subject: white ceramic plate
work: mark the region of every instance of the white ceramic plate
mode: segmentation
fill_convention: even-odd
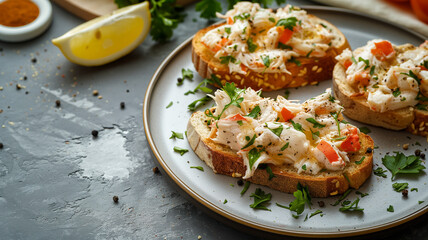
[[[144,101],[144,125],[148,141],[158,161],[167,174],[184,190],[201,204],[223,216],[244,225],[273,233],[298,236],[317,237],[358,235],[381,230],[406,222],[428,211],[428,191],[425,191],[428,177],[424,172],[415,177],[399,177],[396,182],[409,182],[409,194],[406,199],[392,189],[391,173],[387,173],[388,179],[372,175],[359,191],[370,194],[361,199],[359,206],[365,209],[363,213],[344,213],[339,211],[339,206],[330,206],[339,198],[312,199],[313,207],[306,210],[299,219],[293,218],[289,210],[278,207],[275,203],[287,205],[294,199],[293,195],[283,193],[252,184],[245,195],[240,195],[242,187],[237,185],[237,179],[215,174],[192,152],[187,140],[169,139],[172,131],[184,133],[191,113],[187,108],[188,104],[204,96],[203,92],[185,96],[184,93],[195,88],[202,79],[196,73],[193,81],[185,80],[182,86],[176,86],[177,78],[181,76],[181,68],[195,70],[191,61],[191,39],[188,39],[168,56],[151,80]],[[365,44],[369,40],[379,38],[387,39],[396,44],[410,43],[418,45],[425,40],[420,36],[379,20],[335,8],[321,7],[305,7],[309,12],[334,24],[345,34],[354,49]],[[379,166],[385,168],[380,161],[387,152],[402,151],[407,155],[413,154],[415,149],[420,149],[426,153],[427,142],[425,138],[412,135],[403,131],[397,132],[369,126],[372,132],[369,134],[380,148],[375,150],[374,157],[375,168]],[[323,92],[332,85],[330,81],[325,81],[316,86],[309,86],[297,89],[290,89],[290,99],[306,100]],[[272,211],[255,210],[249,207],[253,200],[250,195],[257,188],[261,188],[266,192],[272,193],[273,197],[269,206]],[[317,209],[322,209],[324,216],[317,215],[304,221],[306,213],[312,213]],[[174,146],[191,150],[182,156],[172,150]],[[285,94],[284,90],[266,94],[273,97],[279,94]],[[354,190],[346,199],[355,200],[357,196]],[[191,166],[204,166],[204,172],[191,168]],[[404,151],[401,146],[406,143],[410,144],[409,150]],[[325,207],[319,208],[317,201],[325,201]],[[387,212],[388,205],[394,206],[395,212]],[[209,103],[198,110],[203,110],[213,104]],[[366,125],[356,122],[350,121],[360,127]],[[419,188],[418,192],[410,190],[410,188]],[[166,109],[172,100],[173,105]]]

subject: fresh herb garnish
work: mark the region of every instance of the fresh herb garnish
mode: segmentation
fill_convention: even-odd
[[[283,125],[281,124],[279,124],[279,127],[274,129],[272,129],[266,126],[266,128],[267,128],[271,131],[277,136],[280,138],[281,134],[283,130]]]
[[[297,21],[298,21],[296,17],[291,17],[287,18],[278,20],[277,24],[275,25],[278,26],[282,26],[286,29],[288,29],[292,31],[293,31],[293,29],[296,25]]]
[[[356,191],[356,194],[360,195],[361,197],[362,198],[370,194],[368,193],[363,193],[359,191]]]
[[[339,138],[341,136],[340,129],[340,123],[338,119],[338,118],[340,111],[339,113],[335,112],[332,112],[330,113],[332,117],[333,117],[337,125],[338,129],[338,134]]]
[[[371,133],[371,130],[367,127],[361,127],[359,128],[360,132],[361,132],[365,134]]]
[[[309,218],[311,218],[316,215],[321,214],[320,216],[323,216],[322,212],[323,213],[321,210],[317,209],[317,210],[309,215]],[[305,218],[305,222],[307,219],[308,218]]]
[[[284,44],[280,42],[278,42],[278,47],[279,49],[283,49],[292,50],[293,48],[291,46]]]
[[[286,206],[281,205],[277,203],[278,206],[288,209],[293,212],[295,212],[299,215],[304,211],[305,207],[306,204],[310,209],[312,204],[311,202],[311,198],[309,194],[309,191],[307,186],[303,187],[299,182],[297,186],[297,192],[296,190],[293,194],[295,198],[289,205],[288,207]]]
[[[202,0],[196,4],[195,9],[197,11],[201,12],[200,15],[200,17],[208,19],[216,18],[216,12],[222,12],[222,10],[221,3],[216,0]]]
[[[240,108],[240,104],[244,99],[243,97],[239,97],[242,92],[245,90],[237,88],[234,83],[232,83],[226,82],[226,83],[222,89],[224,90],[231,100],[227,105],[225,105],[222,111],[218,116],[218,120],[219,119],[226,109],[232,105],[233,105]]]
[[[364,210],[364,208],[362,208],[358,207],[358,204],[360,200],[360,198],[357,198],[355,201],[340,208],[338,209],[342,212],[349,211],[358,211],[363,212]]]
[[[231,27],[225,27],[225,31],[227,34],[231,34]]]
[[[175,6],[175,0],[150,0],[150,4],[151,8],[150,10],[151,16],[151,25],[150,34],[155,41],[162,42],[170,39],[173,34],[173,30],[177,27],[179,23],[183,22],[185,15],[180,12],[182,8]],[[121,0],[115,0],[116,2]]]
[[[270,66],[271,62],[271,61],[268,55],[264,57],[262,55],[261,58],[265,67],[268,68]]]
[[[375,71],[375,66],[373,65],[370,69],[369,75],[370,74],[372,77]]]
[[[335,102],[335,98],[331,95],[329,95],[328,100],[333,103]]]
[[[193,111],[194,111],[199,107],[204,105],[211,100],[211,97],[207,96],[205,96],[200,99],[196,100],[188,105],[188,110]]]
[[[297,123],[296,124],[293,120],[289,120],[295,130],[299,131],[304,132],[304,129],[303,129],[301,124]]]
[[[307,169],[306,165],[305,163],[302,167],[302,169],[306,171]]]
[[[392,188],[393,186],[393,189],[397,192],[401,192],[407,188],[408,188],[408,183],[400,183],[396,182],[398,183],[393,183]]]
[[[269,20],[269,21],[273,23],[277,22],[276,21],[275,18],[271,17],[267,19]]]
[[[198,169],[199,170],[203,172],[204,172],[204,168],[201,166],[191,166],[190,168]]]
[[[257,45],[253,43],[253,39],[252,38],[248,38],[247,43],[248,49],[250,53],[251,51],[251,53],[255,51],[256,50],[258,46]]]
[[[395,97],[399,97],[397,96],[401,95],[401,92],[399,88],[396,88],[392,93],[392,95]]]
[[[250,169],[252,169],[253,164],[259,159],[261,155],[261,151],[260,151],[256,148],[254,148],[249,151],[248,156],[249,161]]]
[[[366,157],[364,155],[359,161],[355,161],[355,164],[359,165],[363,162]]]
[[[234,16],[234,20],[236,21],[237,19],[241,20],[245,20],[249,19],[251,15],[248,13],[244,13]]]
[[[287,61],[290,62],[294,63],[298,66],[301,66],[301,62],[295,58],[293,57],[292,57]]]
[[[266,166],[266,171],[269,175],[268,181],[269,180],[270,180],[275,177],[276,177],[273,173],[271,168],[269,167],[271,166]]]
[[[287,142],[282,148],[281,146],[281,151],[283,151],[288,148],[289,144],[289,142]]]
[[[373,173],[377,176],[379,176],[385,178],[388,176],[384,173],[388,171],[383,169],[384,168],[379,167],[377,168],[374,170],[373,169]]]
[[[386,156],[382,158],[382,162],[385,166],[387,169],[391,171],[392,175],[391,179],[395,179],[393,178],[399,173],[401,173],[416,174],[426,168],[422,165],[421,164],[422,162],[419,157],[414,155],[406,156],[403,153],[395,152],[396,154],[395,156],[391,156],[387,155]]]
[[[247,136],[246,139],[249,139],[246,145],[240,149],[242,150],[249,147],[254,144],[256,138],[256,134],[255,133],[251,139]]]
[[[325,124],[321,124],[317,122],[314,118],[306,118],[306,122],[307,121],[313,124],[313,128],[322,128],[326,126]]]
[[[332,203],[332,206],[336,206],[340,204],[342,200],[343,200],[350,194],[351,190],[352,189],[348,189],[333,205]]]
[[[411,69],[409,72],[410,73],[399,73],[405,75],[406,75],[416,80],[419,86],[421,83],[421,81],[417,76]]]
[[[193,80],[194,74],[193,76],[193,71],[189,69],[186,69],[182,68],[182,78],[185,79]]]
[[[177,138],[180,139],[184,139],[184,138],[182,133],[178,133],[178,132],[171,131],[172,133],[171,137],[168,139],[173,139]]]
[[[284,98],[287,99],[289,98],[290,92],[289,90],[285,90],[284,94]]]
[[[424,104],[419,104],[421,103],[417,104],[416,107],[415,105],[416,109],[421,110],[428,111],[428,105]]]
[[[313,132],[315,131],[312,131],[311,127],[310,130],[312,135],[312,139],[315,140],[318,138],[319,138],[320,134],[320,132],[319,131]]]
[[[229,64],[229,62],[234,63],[236,62],[236,58],[235,58],[232,56],[221,56],[219,59],[222,61],[219,63],[224,64]]]
[[[174,152],[175,152],[179,153],[181,156],[188,152],[190,150],[184,149],[176,146],[173,148]]]
[[[388,212],[394,212],[394,207],[391,205],[389,205],[389,207],[387,209]]]
[[[270,201],[272,196],[271,193],[265,194],[265,193],[262,189],[258,188],[257,188],[255,192],[256,193],[251,194],[250,197],[254,197],[254,203],[250,205],[251,208],[265,210],[272,211],[266,207],[265,204],[266,204]]]
[[[418,192],[418,188],[411,188],[411,192],[415,191]]]
[[[167,108],[171,107],[173,104],[172,100],[166,107]]]
[[[251,183],[248,181],[246,181],[242,190],[240,194],[242,195],[246,194],[245,193],[248,189]]]
[[[249,117],[256,118],[261,110],[259,106],[258,105],[254,107],[248,115],[245,116]]]
[[[224,199],[223,204],[225,204],[229,201],[227,199]]]
[[[360,62],[364,62],[366,66],[365,66],[364,70],[365,70],[370,67],[370,64],[368,59],[364,59],[361,57],[359,57],[358,61]]]

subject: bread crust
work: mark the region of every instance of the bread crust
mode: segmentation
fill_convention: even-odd
[[[350,161],[344,171],[335,171],[319,173],[317,175],[303,174],[305,173],[298,174],[293,166],[278,166],[268,163],[275,177],[269,180],[269,175],[266,170],[261,169],[257,169],[252,177],[246,180],[254,183],[267,186],[273,189],[288,193],[292,193],[297,190],[298,182],[304,186],[308,186],[309,192],[312,197],[327,197],[342,194],[351,187],[357,189],[370,177],[372,171],[373,159],[373,151],[367,151],[368,148],[373,149],[374,144],[371,138],[367,135],[360,133],[361,149],[350,156]],[[191,147],[198,157],[206,163],[216,173],[241,178],[245,173],[246,167],[242,158],[227,147],[213,142],[208,137],[210,130],[205,121],[207,117],[201,112],[195,112],[189,120],[187,128],[187,137]],[[365,157],[361,164],[354,163],[360,160]]]
[[[292,74],[282,73],[259,73],[249,69],[246,74],[242,74],[234,72],[230,73],[227,64],[221,64],[219,60],[214,57],[214,53],[203,44],[201,40],[205,33],[226,23],[216,24],[200,30],[195,35],[192,41],[192,60],[197,71],[203,78],[209,78],[213,73],[224,82],[234,82],[240,88],[245,88],[250,87],[256,90],[270,91],[282,89],[316,84],[320,81],[332,79],[332,71],[337,61],[335,57],[341,53],[345,49],[350,47],[346,37],[333,25],[327,21],[320,19],[313,15],[308,14],[310,18],[317,18],[325,25],[332,29],[338,34],[337,38],[340,38],[340,43],[337,47],[329,49],[324,57],[320,58],[313,58],[301,57],[295,58],[302,64],[299,66],[293,62],[286,62],[286,68]]]
[[[346,69],[339,63],[337,63],[333,72],[333,89],[336,97],[345,109],[343,114],[352,119],[361,122],[376,126],[378,126],[393,130],[401,130],[405,129],[414,135],[428,136],[428,112],[426,111],[416,109],[413,107],[408,107],[395,110],[391,110],[384,112],[376,112],[370,109],[365,96],[355,96],[357,91],[346,83]]]

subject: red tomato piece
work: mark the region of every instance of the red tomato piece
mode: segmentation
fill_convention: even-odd
[[[368,73],[366,72],[359,72],[355,74],[355,81],[359,83],[363,86],[368,86],[369,84],[370,77]]]
[[[294,118],[295,116],[296,115],[287,109],[288,108],[283,107],[281,111],[281,114],[284,120],[285,121],[289,121],[289,120]]]
[[[293,31],[289,30],[290,29],[285,29],[282,27],[278,27],[279,39],[278,41],[283,44],[286,44],[291,38],[293,34]]]
[[[371,49],[371,53],[379,60],[383,61],[392,56],[395,52],[395,51],[392,46],[392,44],[388,41],[382,41],[380,42],[375,42],[375,48]]]
[[[246,118],[245,118],[240,114],[236,114],[232,116],[224,119],[222,120],[233,121],[247,121]]]
[[[428,1],[424,0],[411,0],[411,4],[413,11],[418,18],[422,21],[426,23],[428,23]]]
[[[332,163],[338,161],[339,161],[339,156],[335,149],[327,142],[325,140],[321,140],[321,142],[317,145],[317,149],[321,151],[326,157],[330,163]]]
[[[347,59],[344,63],[344,67],[347,69],[352,65],[352,61],[348,59],[348,61]]]
[[[234,23],[233,19],[230,17],[228,17],[227,22],[228,25],[230,25]]]

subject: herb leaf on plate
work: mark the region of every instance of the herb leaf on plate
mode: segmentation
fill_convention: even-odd
[[[425,169],[425,166],[421,165],[422,162],[419,157],[414,155],[406,156],[402,153],[398,152],[394,152],[397,154],[394,156],[386,155],[386,156],[382,158],[382,162],[388,170],[390,170],[392,174],[392,180],[399,173],[412,174],[416,174]]]
[[[256,193],[251,194],[250,197],[254,197],[254,203],[249,206],[252,208],[265,210],[272,211],[264,205],[270,201],[272,196],[271,193],[265,194],[265,193],[262,189],[258,188],[257,188],[255,192]]]

